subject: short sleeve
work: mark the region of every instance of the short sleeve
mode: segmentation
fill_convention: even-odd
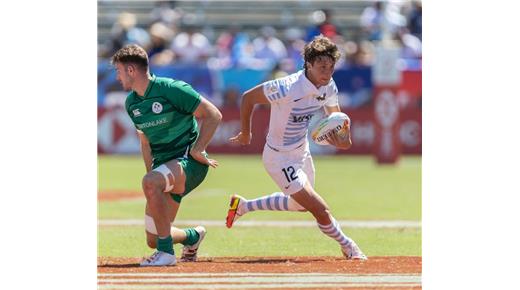
[[[171,81],[166,87],[166,98],[172,105],[174,107],[181,112],[188,114],[192,114],[197,108],[201,101],[201,97],[199,93],[194,90],[190,85],[184,82],[180,81]]]
[[[137,131],[143,132],[139,130],[136,125],[133,117],[131,116],[137,116],[135,115],[139,114],[139,110],[131,111],[130,108],[131,104],[133,101],[135,97],[135,92],[131,92],[127,97],[125,101],[125,109],[127,113],[129,118],[131,119],[133,124]]]
[[[325,106],[331,107],[336,106],[339,104],[338,99],[338,89],[333,79],[331,86],[328,89],[327,95],[329,95],[329,96],[326,101]]]
[[[284,79],[276,79],[274,80],[268,81],[264,83],[263,84],[263,91],[270,103],[278,103],[287,102],[289,98],[289,94],[288,93],[289,89]]]
[[[125,100],[125,109],[130,117],[131,117],[130,107],[131,103],[131,100],[133,96],[132,97],[133,93],[132,91],[129,95],[128,94]]]

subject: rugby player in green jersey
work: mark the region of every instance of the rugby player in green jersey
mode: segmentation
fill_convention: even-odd
[[[205,151],[222,117],[220,111],[185,82],[168,78],[157,77],[150,74],[148,66],[148,56],[144,49],[136,45],[127,45],[115,53],[111,60],[117,72],[117,78],[124,90],[131,91],[126,100],[125,107],[137,130],[141,145],[141,150],[147,172],[142,181],[142,187],[146,198],[145,225],[148,246],[157,249],[155,253],[141,262],[141,266],[155,266],[176,265],[176,259],[173,248],[173,243],[180,243],[184,245],[181,261],[196,261],[198,248],[207,231],[200,225],[194,228],[180,229],[171,226],[179,209],[181,199],[201,183],[204,179],[210,166],[214,168],[218,166],[218,161],[209,158]],[[200,127],[199,129],[195,118],[199,119]]]

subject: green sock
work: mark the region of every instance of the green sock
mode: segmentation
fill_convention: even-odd
[[[160,251],[168,253],[173,255],[174,254],[173,245],[173,239],[171,235],[167,236],[169,237],[163,238],[157,238],[157,250]]]
[[[186,238],[184,242],[182,242],[183,245],[187,245],[190,246],[198,242],[200,234],[193,228],[186,228],[188,229],[184,229],[184,230],[186,234]]]

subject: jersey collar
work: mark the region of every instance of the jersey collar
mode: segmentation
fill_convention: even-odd
[[[302,70],[300,72],[300,79],[301,79],[304,86],[305,91],[309,92],[310,93],[319,94],[319,91],[313,83],[306,77],[305,72],[306,71]]]
[[[151,78],[152,77],[149,82],[146,90],[145,91],[143,98],[146,98],[154,84],[156,79],[156,76],[153,74],[151,74]]]

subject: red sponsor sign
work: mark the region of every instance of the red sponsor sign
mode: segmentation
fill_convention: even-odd
[[[421,101],[422,95],[422,71],[402,71],[402,82],[396,90],[396,95],[398,103],[401,108],[417,108]]]
[[[252,142],[248,147],[229,143],[229,138],[234,136],[240,131],[240,113],[238,108],[225,108],[221,110],[223,118],[208,148],[208,153],[255,154],[262,153],[268,129],[270,112],[268,108],[260,108],[255,110],[252,121],[253,137]],[[108,154],[140,154],[139,140],[132,122],[123,108],[104,109],[100,108],[98,112],[98,152]],[[353,146],[348,150],[335,150],[329,146],[322,146],[311,144],[311,151],[316,152],[343,154],[372,154],[376,138],[376,122],[373,108],[366,109],[344,110],[350,116],[352,123],[351,127]],[[403,154],[421,154],[421,109],[400,109],[400,121],[398,127],[398,137]]]
[[[114,153],[119,154],[128,154],[139,153],[140,151],[139,141],[136,130],[125,109],[120,107],[110,108],[111,109],[98,108],[98,152],[103,153],[110,154]]]
[[[262,153],[268,129],[270,112],[269,109],[257,109],[254,113],[252,123],[253,136],[251,144],[247,146],[243,146],[229,143],[228,139],[237,134],[240,130],[240,117],[239,109],[222,109],[223,119],[208,148],[208,152],[212,153],[255,154]],[[311,150],[329,153],[344,154],[372,154],[376,143],[376,122],[374,109],[368,108],[366,109],[344,110],[350,117],[352,122],[351,129],[353,146],[348,150],[335,150],[327,146],[311,145]],[[420,109],[405,109],[400,111],[400,122],[395,125],[395,136],[400,143],[402,154],[421,154],[421,113]]]
[[[233,144],[229,142],[229,138],[233,137],[239,133],[241,128],[240,116],[240,112],[238,108],[227,108],[221,109],[221,111],[223,118],[208,147],[208,152],[213,153],[251,154],[262,153],[265,142],[265,138],[267,134],[270,113],[268,108],[256,108],[253,113],[252,126],[252,139],[250,145],[244,146],[237,144]]]
[[[373,151],[378,163],[393,163],[397,162],[401,153],[401,144],[399,138],[400,116],[400,111],[395,94],[395,89],[391,88],[376,88],[375,93],[374,117],[375,125],[375,137]]]

